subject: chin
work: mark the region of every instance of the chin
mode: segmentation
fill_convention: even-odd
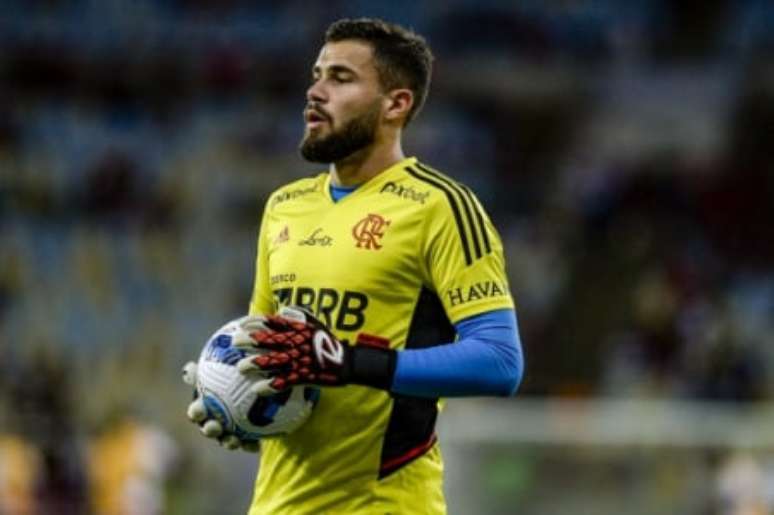
[[[322,138],[317,135],[313,135],[307,132],[301,142],[301,146],[303,146],[311,144],[315,144],[322,140]]]

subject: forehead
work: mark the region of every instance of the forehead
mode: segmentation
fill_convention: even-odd
[[[373,51],[371,46],[367,42],[356,40],[342,40],[344,41],[332,42],[327,43],[322,47],[315,63],[315,67],[322,69],[333,67],[344,67],[349,68],[360,74],[376,73],[373,61]]]

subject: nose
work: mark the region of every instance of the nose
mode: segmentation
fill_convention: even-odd
[[[312,83],[310,87],[307,90],[306,95],[307,101],[321,103],[325,101],[326,97],[324,89],[321,85],[321,81],[318,80]]]

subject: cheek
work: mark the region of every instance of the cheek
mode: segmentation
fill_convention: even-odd
[[[339,128],[344,126],[353,120],[359,119],[372,118],[378,113],[381,107],[381,103],[377,100],[373,100],[370,102],[357,102],[347,106],[340,110],[340,115],[335,117],[334,124],[335,128]]]
[[[350,89],[344,89],[338,92],[339,94],[332,98],[329,107],[329,112],[334,116],[336,125],[340,125],[348,121],[362,116],[373,111],[377,105],[381,106],[379,97],[375,95],[370,91],[365,91],[360,88],[354,88]]]

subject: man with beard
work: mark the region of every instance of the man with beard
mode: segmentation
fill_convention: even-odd
[[[263,328],[250,334],[253,353],[240,363],[240,371],[254,378],[255,395],[270,395],[299,384],[323,385],[318,405],[309,420],[291,435],[261,442],[260,466],[250,515],[273,514],[445,513],[441,456],[434,429],[441,396],[512,395],[520,382],[523,363],[515,313],[506,279],[502,243],[475,195],[468,188],[402,152],[402,131],[423,105],[430,82],[432,55],[424,39],[402,27],[373,19],[335,21],[329,28],[313,70],[304,113],[306,124],[300,152],[308,161],[328,165],[327,171],[289,184],[269,196],[259,233],[255,283],[249,313],[263,318]],[[230,448],[241,446],[235,435],[210,433]],[[211,419],[203,414],[193,417],[200,424]]]

